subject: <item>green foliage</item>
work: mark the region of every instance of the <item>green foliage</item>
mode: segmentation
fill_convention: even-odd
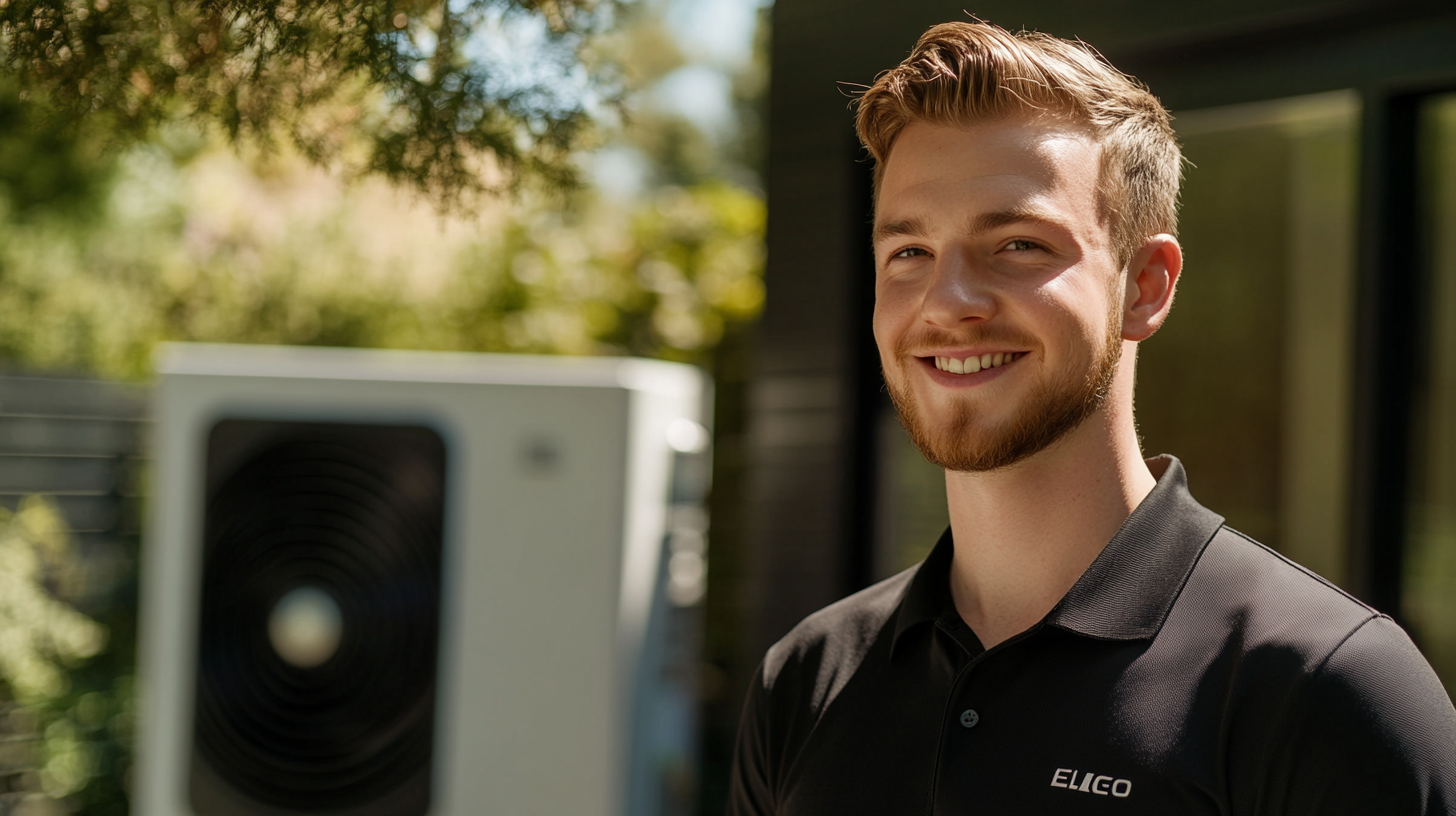
[[[0,200],[8,204],[14,217],[25,218],[42,213],[63,215],[72,218],[87,218],[96,215],[101,198],[109,187],[110,163],[96,154],[95,146],[23,102],[15,86],[0,82]]]
[[[443,325],[452,327],[449,341],[431,343],[468,349],[584,353],[623,353],[702,363],[722,334],[725,324],[744,321],[758,314],[763,295],[761,282],[763,206],[760,200],[742,190],[719,183],[706,183],[687,188],[666,187],[623,215],[599,204],[574,218],[543,211],[508,226],[500,244],[488,248],[444,294]]]
[[[620,72],[589,49],[589,42],[615,20],[616,0],[378,0],[320,3],[303,0],[3,0],[0,4],[0,72],[11,79],[32,117],[59,131],[103,135],[117,148],[151,138],[159,125],[182,118],[220,126],[235,142],[245,137],[267,146],[280,137],[303,155],[320,164],[337,164],[351,173],[376,173],[426,194],[444,206],[470,202],[479,194],[513,187],[524,176],[566,186],[575,181],[569,152],[585,134],[588,106],[610,105],[618,96]]]
[[[39,496],[25,498],[16,512],[0,510],[0,737],[7,747],[6,764],[0,775],[0,804],[9,813],[14,807],[67,799],[78,806],[90,800],[123,802],[117,787],[125,775],[133,712],[130,676],[116,673],[115,659],[93,659],[108,646],[108,630],[73,607],[63,598],[79,594],[81,573],[70,551],[69,533],[54,505]],[[129,663],[131,639],[125,636],[111,651],[122,652],[123,663]],[[92,813],[116,812],[103,806]]]
[[[763,203],[749,192],[717,181],[662,189],[627,206],[588,194],[528,196],[517,205],[447,234],[431,219],[389,235],[393,255],[385,256],[364,238],[410,213],[396,196],[392,209],[370,209],[371,191],[316,190],[327,179],[295,167],[270,183],[277,212],[221,209],[216,199],[247,198],[248,191],[217,189],[233,182],[218,167],[240,170],[221,153],[188,174],[172,168],[164,154],[154,150],[131,156],[102,223],[83,230],[55,219],[0,232],[0,356],[23,368],[83,371],[124,378],[146,378],[152,346],[166,340],[585,354],[631,354],[703,362],[728,324],[750,320],[761,306]]]

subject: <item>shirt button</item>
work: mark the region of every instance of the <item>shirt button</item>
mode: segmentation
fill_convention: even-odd
[[[979,721],[979,715],[974,709],[968,709],[961,713],[959,720],[961,725],[967,728],[971,728],[977,725]]]

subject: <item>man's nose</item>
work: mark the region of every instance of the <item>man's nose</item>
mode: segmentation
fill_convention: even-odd
[[[979,269],[975,259],[966,251],[944,252],[936,261],[936,266],[926,291],[922,308],[923,318],[931,324],[948,329],[991,318],[996,312],[996,299],[987,279],[984,269]]]

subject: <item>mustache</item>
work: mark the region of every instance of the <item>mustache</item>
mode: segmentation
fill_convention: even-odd
[[[1001,345],[1040,351],[1042,342],[1031,335],[1010,328],[985,326],[958,332],[953,332],[935,328],[926,328],[912,334],[905,335],[897,345],[896,352],[899,357],[926,356],[917,352],[929,349],[960,346]]]

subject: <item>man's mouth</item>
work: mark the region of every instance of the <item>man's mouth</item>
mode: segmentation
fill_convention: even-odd
[[[962,358],[937,356],[933,358],[937,369],[954,374],[973,374],[984,370],[1001,366],[1011,362],[1023,356],[1028,352],[996,352]]]

